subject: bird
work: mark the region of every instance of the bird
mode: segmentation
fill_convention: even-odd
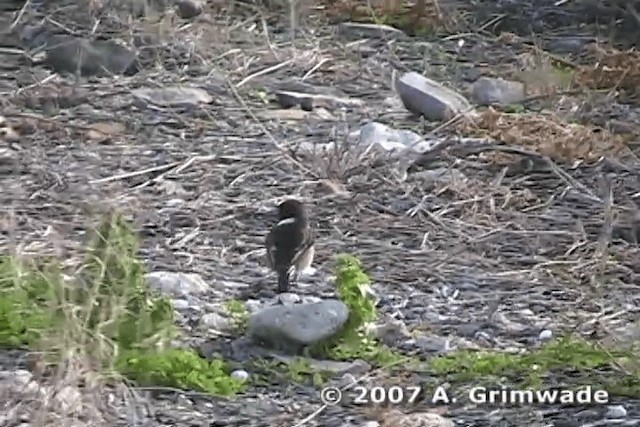
[[[315,252],[313,236],[304,204],[296,199],[289,199],[280,203],[277,208],[278,212],[278,221],[269,232],[266,238],[267,262],[270,268],[278,274],[278,293],[288,292],[291,281],[297,281],[300,273],[311,266]]]

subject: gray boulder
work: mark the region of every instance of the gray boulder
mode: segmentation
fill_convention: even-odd
[[[330,299],[314,303],[287,305],[277,305],[265,308],[253,314],[248,321],[247,332],[249,337],[255,342],[295,355],[305,348],[329,338],[339,332],[348,319],[349,313],[348,307],[341,301],[334,299]]]

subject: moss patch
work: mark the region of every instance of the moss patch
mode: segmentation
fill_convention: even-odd
[[[230,316],[234,324],[238,331],[244,331],[246,327],[249,317],[249,313],[246,307],[244,302],[239,300],[230,300],[225,303],[225,309],[226,313]]]
[[[117,367],[119,371],[142,385],[154,385],[178,387],[184,389],[195,389],[213,394],[229,396],[244,390],[244,381],[230,377],[227,373],[227,368],[224,362],[220,360],[209,361],[199,357],[195,352],[178,349],[172,349],[161,352],[146,353],[141,351],[129,351],[119,358]]]
[[[553,380],[567,378],[579,385],[603,386],[610,394],[640,396],[640,372],[620,376],[619,364],[634,357],[633,352],[611,351],[600,348],[596,345],[580,338],[568,336],[554,340],[531,352],[520,354],[515,354],[496,352],[459,351],[450,355],[437,357],[428,363],[429,371],[437,375],[446,377],[447,381],[455,383],[498,381],[508,381],[518,386],[539,388],[552,386]]]

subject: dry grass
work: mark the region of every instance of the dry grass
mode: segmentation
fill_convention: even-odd
[[[551,115],[542,115],[538,113],[518,114],[511,114],[501,113],[489,108],[478,116],[462,122],[455,128],[465,136],[472,136],[485,137],[511,145],[530,149],[539,154],[557,160],[565,162],[583,161],[590,162],[596,161],[604,156],[614,157],[628,153],[624,138],[618,135],[614,135],[605,129],[577,124],[572,124]],[[513,162],[513,158],[502,159],[507,162]]]
[[[625,51],[620,51],[616,49],[603,47],[596,44],[591,44],[588,54],[593,57],[593,62],[589,65],[582,66],[577,71],[575,79],[576,83],[591,89],[601,89],[623,91],[628,91],[637,96],[637,88],[640,83],[640,53],[633,49]]]
[[[324,5],[327,15],[333,19],[345,19],[359,21],[367,21],[377,23],[391,24],[406,30],[419,33],[431,33],[441,30],[450,32],[455,28],[458,16],[451,7],[444,11],[438,0],[418,0],[409,2],[404,0],[373,0],[369,1],[357,0],[327,0],[319,3]]]

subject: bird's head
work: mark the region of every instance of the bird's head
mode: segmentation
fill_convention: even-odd
[[[288,218],[302,219],[306,219],[306,212],[303,203],[298,200],[294,199],[289,199],[282,202],[278,205],[278,216],[279,220],[290,219]]]

